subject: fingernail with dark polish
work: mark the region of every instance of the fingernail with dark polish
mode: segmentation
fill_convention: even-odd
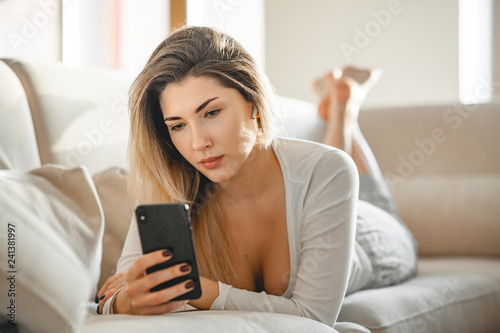
[[[105,295],[102,295],[99,299],[99,300],[103,300],[105,297]]]
[[[188,289],[193,288],[195,284],[193,281],[190,281],[185,284],[185,288]]]
[[[172,253],[168,250],[164,250],[162,254],[163,254],[164,257],[167,257],[171,255]]]
[[[99,298],[97,294],[95,298],[95,303],[97,304],[99,302]]]
[[[181,272],[188,272],[190,270],[190,266],[187,264],[185,264],[180,267]]]
[[[99,305],[98,305],[96,310],[97,314],[101,314],[100,313]]]

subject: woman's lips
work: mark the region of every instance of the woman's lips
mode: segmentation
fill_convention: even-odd
[[[212,157],[201,160],[200,162],[205,168],[210,169],[217,167],[222,161],[223,155],[220,156]]]

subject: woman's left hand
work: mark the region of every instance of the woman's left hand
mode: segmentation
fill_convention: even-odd
[[[121,288],[125,285],[124,277],[124,273],[122,272],[109,277],[105,283],[101,288],[97,294],[97,299],[99,304],[97,308],[97,313],[101,315],[105,302],[111,297]]]

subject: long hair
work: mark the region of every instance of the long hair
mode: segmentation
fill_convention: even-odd
[[[207,27],[184,27],[174,32],[156,48],[142,71],[138,76],[131,87],[129,104],[131,120],[129,147],[129,166],[128,187],[129,199],[132,206],[143,203],[184,202],[191,206],[191,218],[200,271],[203,276],[216,280],[226,281],[234,271],[231,264],[230,243],[223,227],[223,216],[212,183],[181,156],[173,144],[163,119],[159,96],[167,85],[180,83],[188,77],[206,77],[214,79],[223,86],[236,89],[245,99],[257,107],[260,116],[258,120],[261,143],[268,147],[274,142],[276,130],[276,116],[272,109],[272,101],[273,91],[266,75],[262,74],[252,57],[238,42],[228,35]]]

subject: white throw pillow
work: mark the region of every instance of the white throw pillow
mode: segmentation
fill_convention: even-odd
[[[71,169],[50,165],[27,172],[12,170],[0,170],[0,200],[1,204],[0,243],[10,245],[9,250],[5,245],[0,253],[0,289],[4,294],[0,299],[1,313],[15,322],[21,332],[71,332],[78,328],[86,316],[85,303],[94,298],[100,271],[100,260],[102,251],[103,215],[98,196],[90,175],[86,169],[82,167]],[[13,290],[9,295],[6,290]]]

